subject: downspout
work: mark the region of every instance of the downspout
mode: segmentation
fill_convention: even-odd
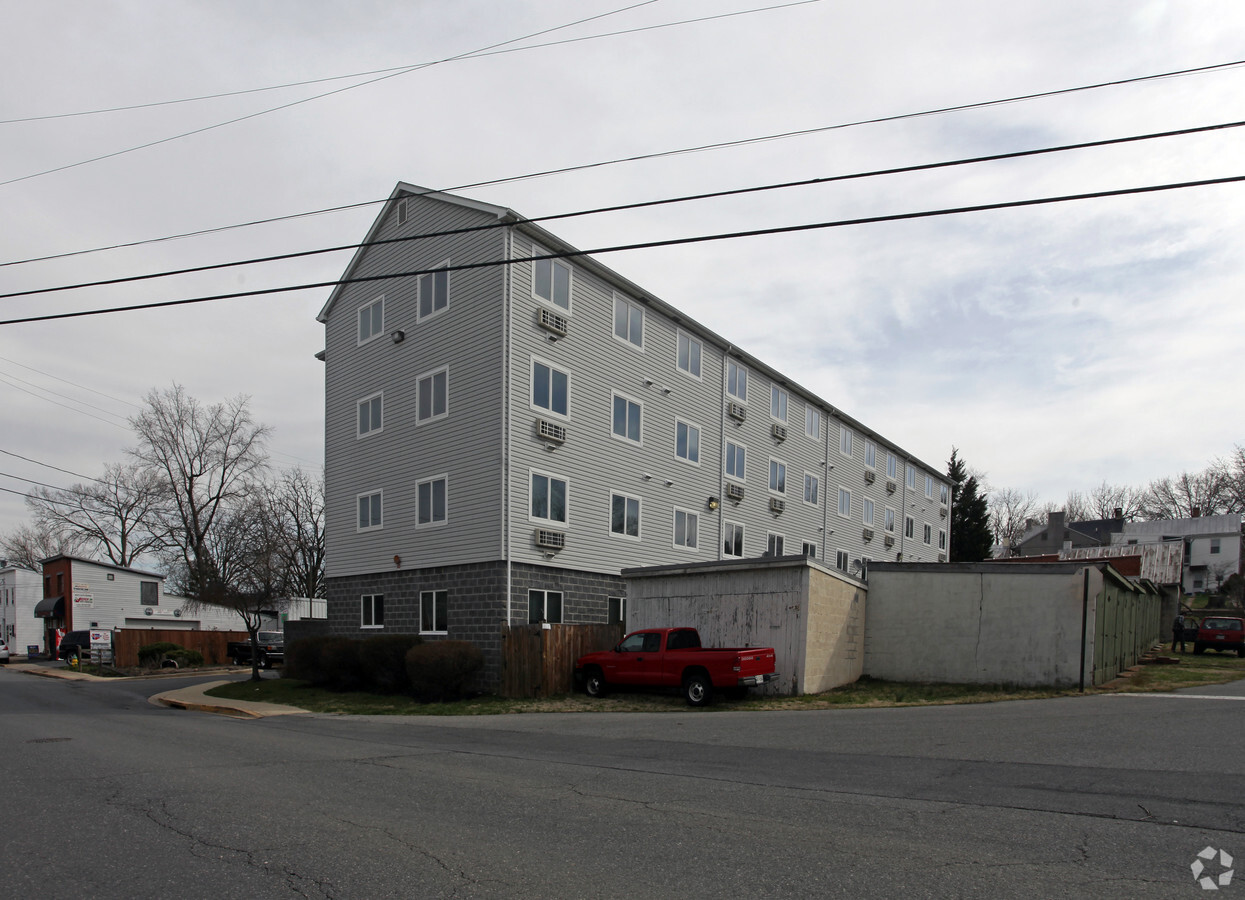
[[[720,401],[719,405],[720,419],[720,449],[719,482],[718,532],[717,547],[718,561],[722,561],[724,557],[724,532],[726,493],[725,469],[726,451],[726,395],[728,371],[730,356],[733,345],[728,343],[723,359],[723,366],[720,383]]]
[[[1079,691],[1083,693],[1085,689],[1085,672],[1087,645],[1087,619],[1089,596],[1089,575],[1090,567],[1086,566],[1083,570],[1083,602],[1081,628],[1080,673]]]
[[[824,563],[828,558],[828,543],[831,532],[829,528],[828,512],[830,480],[830,442],[829,444],[832,418],[832,412],[827,412],[823,445],[823,463],[822,468],[825,481],[822,487],[821,501],[823,506],[823,517],[821,559]],[[837,489],[835,494],[837,503]]]
[[[503,268],[503,369],[502,374],[504,417],[501,472],[502,486],[502,551],[506,569],[506,609],[505,626],[510,627],[512,612],[512,566],[510,514],[510,458],[513,408],[511,401],[511,361],[513,350],[512,309],[512,285],[511,266],[508,262]],[[508,226],[503,230],[504,258],[508,261],[513,258],[513,226]]]

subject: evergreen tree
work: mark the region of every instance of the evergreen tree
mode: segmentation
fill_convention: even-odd
[[[972,562],[990,559],[992,545],[987,498],[980,490],[976,476],[970,475],[964,462],[958,458],[958,450],[953,447],[947,470],[947,477],[951,484],[951,530],[949,556],[950,562]]]

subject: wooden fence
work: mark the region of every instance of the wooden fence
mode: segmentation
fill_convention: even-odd
[[[502,694],[507,697],[544,697],[571,692],[573,688],[573,667],[577,658],[587,653],[614,648],[624,635],[623,625],[619,624],[570,625],[556,624],[546,627],[539,625],[525,625],[502,627]]]
[[[230,660],[226,651],[228,642],[249,640],[246,631],[210,631],[163,629],[121,629],[113,633],[115,664],[124,667],[138,666],[138,648],[153,643],[168,641],[187,649],[196,650],[202,654],[206,665],[228,664]]]

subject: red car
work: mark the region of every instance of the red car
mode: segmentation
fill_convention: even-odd
[[[715,690],[725,690],[729,696],[742,698],[748,687],[763,684],[776,679],[774,648],[703,648],[695,628],[655,628],[637,631],[628,635],[612,650],[585,655],[576,662],[575,677],[589,695],[595,697],[603,696],[611,687],[655,687],[680,688],[689,706],[702,706],[709,703]]]
[[[1199,627],[1194,645],[1194,654],[1203,654],[1207,648],[1221,651],[1235,650],[1239,657],[1245,657],[1245,618],[1215,616],[1203,619]]]

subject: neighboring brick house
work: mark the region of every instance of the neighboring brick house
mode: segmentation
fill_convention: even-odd
[[[1053,511],[1048,514],[1048,521],[1044,524],[1035,522],[1026,529],[1024,536],[1017,546],[1015,555],[1026,558],[1056,553],[1062,550],[1105,546],[1111,544],[1111,534],[1122,531],[1125,521],[1122,516],[1111,519],[1067,523],[1065,511]]]
[[[803,554],[846,573],[873,559],[937,562],[945,557],[950,525],[947,482],[940,471],[645,290],[510,210],[400,182],[318,316],[325,332],[326,500],[328,626],[333,634],[411,633],[470,640],[486,650],[489,680],[496,680],[502,625],[534,622],[595,623],[625,619],[624,567]]]

